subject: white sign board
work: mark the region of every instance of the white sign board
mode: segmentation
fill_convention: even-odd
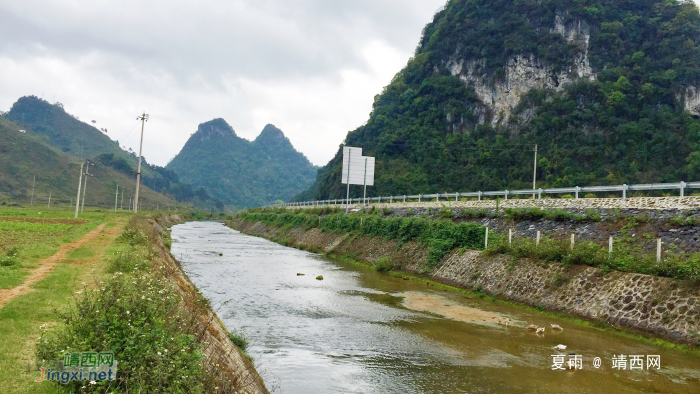
[[[373,186],[374,178],[375,158],[362,156],[362,148],[350,147],[343,147],[343,153],[342,184],[364,185]]]
[[[375,159],[374,157],[364,157],[366,161],[366,172],[365,176],[366,182],[365,184],[368,186],[373,186],[374,184]]]
[[[343,147],[343,158],[342,179],[341,183],[348,184],[362,185],[364,182],[364,160],[362,154],[362,148],[348,147]]]

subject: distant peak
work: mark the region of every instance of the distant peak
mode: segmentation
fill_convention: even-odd
[[[224,136],[231,135],[236,136],[236,134],[232,127],[222,118],[217,118],[210,121],[200,124],[198,128],[197,134],[203,138],[207,138],[215,135],[219,135]]]
[[[258,142],[287,140],[287,139],[283,132],[278,128],[271,124],[267,124],[262,131],[255,141]]]

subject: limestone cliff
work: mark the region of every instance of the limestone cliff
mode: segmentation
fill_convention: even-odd
[[[684,101],[684,108],[690,113],[695,116],[700,116],[700,88],[691,86],[686,89],[684,96],[678,99]]]
[[[462,59],[458,55],[446,61],[446,66],[453,76],[457,76],[463,81],[474,88],[481,102],[488,110],[488,115],[483,112],[479,113],[479,123],[490,122],[496,123],[507,120],[513,110],[518,104],[522,96],[532,89],[551,89],[557,91],[561,91],[565,85],[582,78],[592,81],[596,79],[596,75],[591,67],[588,55],[591,35],[590,28],[584,20],[577,20],[568,24],[564,24],[562,15],[556,15],[552,32],[559,34],[572,46],[576,49],[575,54],[566,69],[559,71],[546,62],[533,56],[517,55],[511,58],[505,67],[505,78],[490,77],[484,71],[485,60]]]

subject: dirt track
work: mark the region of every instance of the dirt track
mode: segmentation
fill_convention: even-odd
[[[45,278],[53,269],[57,263],[65,259],[68,253],[73,249],[79,248],[86,243],[95,239],[105,227],[106,223],[103,223],[93,230],[89,232],[80,239],[71,243],[62,244],[54,255],[40,261],[38,267],[32,270],[30,274],[24,282],[20,285],[10,289],[0,289],[0,308],[16,297],[27,293],[31,291],[31,285]]]

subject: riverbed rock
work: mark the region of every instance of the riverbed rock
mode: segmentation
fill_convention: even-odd
[[[320,275],[315,278],[318,280],[323,280],[324,279],[322,275]]]

